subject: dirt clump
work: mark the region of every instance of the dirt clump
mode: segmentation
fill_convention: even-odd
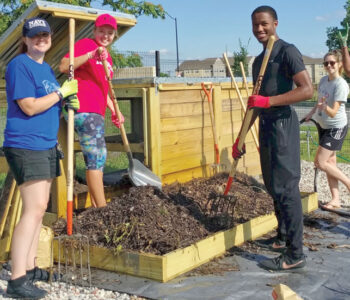
[[[260,184],[253,178],[243,174],[238,174],[235,178],[228,196],[222,197],[228,177],[228,173],[220,173],[208,179],[199,178],[183,184],[177,183],[164,186],[161,191],[153,187],[131,187],[127,193],[114,198],[105,208],[90,208],[75,214],[73,222],[74,226],[73,232],[83,234],[89,237],[90,243],[112,249],[116,252],[123,250],[131,250],[161,255],[190,245],[218,231],[228,229],[238,224],[243,223],[255,217],[273,212],[273,203],[271,198]],[[65,221],[61,219],[53,227],[56,234],[65,234]]]

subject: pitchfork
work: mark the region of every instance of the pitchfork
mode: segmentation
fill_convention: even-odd
[[[74,110],[68,107],[68,130],[67,135],[68,153],[67,158],[68,162],[67,181],[67,235],[63,235],[53,238],[57,241],[58,249],[58,258],[57,256],[59,280],[64,279],[66,283],[70,283],[82,285],[86,285],[86,281],[91,288],[91,276],[89,250],[89,237],[79,234],[72,235],[73,229],[73,175],[74,167],[73,163],[74,153]],[[71,18],[69,20],[69,80],[74,80],[74,52],[75,30],[75,19]],[[61,267],[61,259],[64,259],[65,263],[65,273],[63,274]],[[53,260],[53,243],[52,245],[51,260]],[[81,265],[78,271],[77,269],[77,264]],[[52,276],[53,271],[52,267],[50,271]],[[85,265],[86,270],[83,269]]]

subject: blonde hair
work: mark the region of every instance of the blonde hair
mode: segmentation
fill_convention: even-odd
[[[325,59],[329,56],[334,56],[337,63],[340,63],[339,70],[339,72],[340,76],[343,72],[344,71],[342,61],[342,55],[340,51],[338,50],[332,50],[334,51],[330,51],[324,55],[323,59],[325,62]]]

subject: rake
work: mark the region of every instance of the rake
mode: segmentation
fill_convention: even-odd
[[[54,243],[57,243],[57,263],[58,279],[70,284],[86,286],[88,284],[91,288],[91,274],[90,265],[89,242],[88,237],[80,234],[73,234],[73,196],[74,148],[74,110],[68,107],[68,132],[67,137],[68,141],[67,160],[68,158],[67,185],[67,235],[62,235],[54,238],[52,242],[51,253],[51,262],[53,262],[54,252]],[[74,79],[74,52],[75,30],[75,19],[71,18],[69,20],[69,80]],[[65,265],[64,272],[61,266],[64,259]],[[50,273],[52,279],[53,269],[51,266]]]

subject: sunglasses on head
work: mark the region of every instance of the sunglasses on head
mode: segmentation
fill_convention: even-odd
[[[329,65],[333,67],[336,63],[336,61],[324,61],[323,64],[326,68],[328,65]]]

